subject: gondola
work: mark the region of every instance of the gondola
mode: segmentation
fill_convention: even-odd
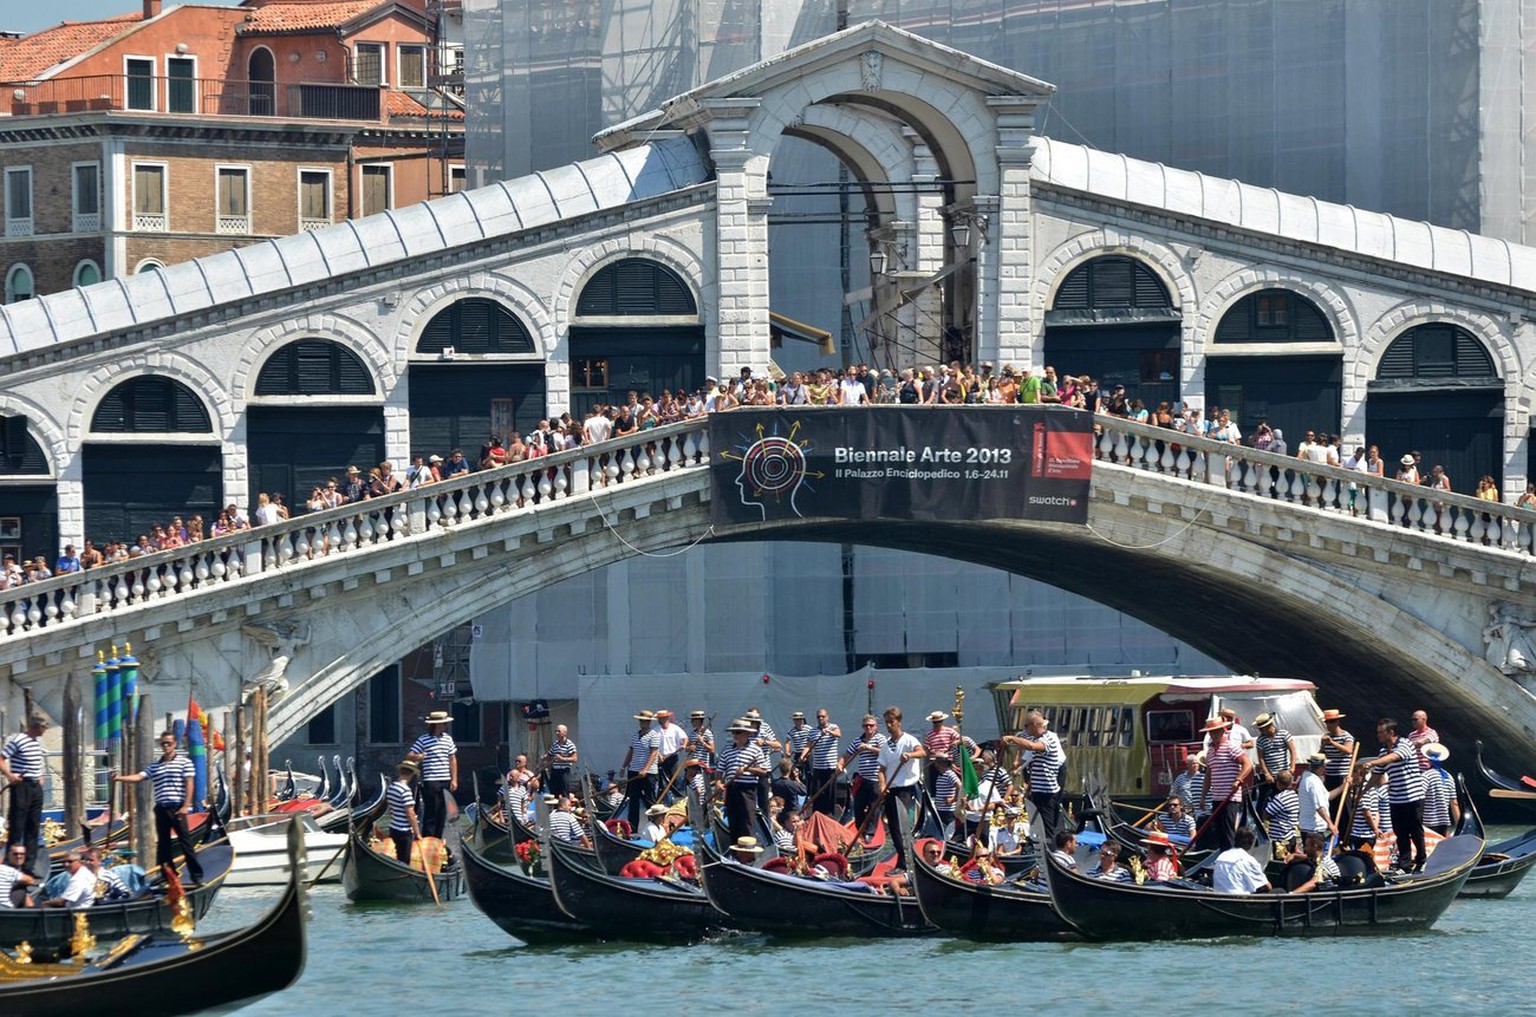
[[[342,883],[347,899],[357,902],[432,903],[436,900],[446,902],[462,896],[465,891],[463,867],[454,859],[441,870],[431,876],[421,870],[401,863],[392,855],[386,855],[372,849],[367,843],[365,826],[352,830],[345,847],[342,864]],[[436,881],[437,893],[434,897],[429,879]]]
[[[114,939],[137,933],[146,934],[169,931],[174,914],[159,893],[164,888],[157,875],[152,875],[149,892],[119,903],[100,903],[78,912],[63,908],[0,909],[0,947],[13,947],[25,941],[39,949],[55,949],[69,940],[74,930],[75,914],[86,914],[91,933],[101,939]],[[233,862],[233,851],[226,840],[218,840],[197,850],[197,857],[203,871],[204,883],[186,886],[186,896],[191,902],[194,916],[200,919],[207,911],[226,878]],[[186,882],[185,865],[178,863],[179,878]]]
[[[1536,864],[1536,828],[1486,847],[1471,875],[1458,894],[1459,898],[1488,899],[1502,899],[1514,890]],[[1462,820],[1457,829],[1458,834],[1472,834],[1483,838],[1484,830],[1480,815],[1459,774],[1457,779],[1458,797],[1462,812]]]
[[[725,917],[717,911],[701,890],[684,884],[654,880],[627,879],[609,875],[599,867],[588,866],[562,842],[555,838],[546,842],[546,855],[554,896],[562,912],[590,927],[594,935],[603,940],[694,941],[726,926]]]
[[[461,842],[460,850],[468,894],[474,906],[510,935],[529,943],[590,938],[590,932],[585,924],[569,917],[557,906],[550,879],[525,875],[516,864],[504,866],[492,862],[473,845]]]
[[[638,858],[642,852],[654,846],[652,842],[631,840],[623,837],[611,831],[604,822],[596,821],[591,823],[594,850],[605,871],[614,875],[619,874],[627,864]]]
[[[1235,936],[1326,936],[1421,931],[1430,928],[1461,890],[1482,852],[1485,842],[1474,836],[1455,836],[1442,841],[1431,855],[1422,874],[1387,883],[1372,872],[1356,886],[1301,894],[1274,892],[1240,895],[1221,894],[1196,885],[1128,884],[1095,879],[1069,870],[1048,856],[1045,866],[1053,905],[1065,920],[1090,939],[1177,941]]]
[[[768,870],[722,857],[708,843],[698,845],[701,884],[716,908],[728,915],[734,926],[785,937],[826,936],[906,936],[927,934],[937,931],[924,917],[914,897],[896,897],[857,883],[826,882]]]
[[[74,964],[6,963],[0,971],[0,1016],[71,1017],[106,1007],[119,1017],[166,1017],[240,1006],[291,986],[303,972],[306,955],[305,925],[309,911],[301,881],[294,875],[275,907],[257,922],[241,930],[209,936],[183,936],[168,930],[158,935],[124,939],[100,957]],[[291,872],[303,872],[302,840],[290,834]],[[75,912],[60,911],[72,927]]]
[[[1061,918],[1052,905],[1049,894],[1010,882],[998,885],[986,885],[944,876],[919,855],[914,858],[913,885],[919,905],[927,921],[946,934],[976,939],[1016,942],[1075,940],[1080,938],[1075,929]]]
[[[352,782],[353,792],[349,799],[351,807],[338,807],[332,811],[314,818],[317,825],[326,832],[341,832],[346,830],[349,825],[370,822],[381,814],[386,804],[388,778],[380,774],[379,790],[373,798],[366,802],[359,802],[357,792],[358,784],[354,772]]]
[[[1492,788],[1509,793],[1511,797],[1504,799],[1528,809],[1536,809],[1536,788],[1530,782],[1530,777],[1513,777],[1500,773],[1488,765],[1483,756],[1483,743],[1478,739],[1474,744],[1477,765],[1482,776]]]

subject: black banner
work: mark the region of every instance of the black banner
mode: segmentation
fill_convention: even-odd
[[[1093,454],[1092,415],[1063,407],[1020,406],[968,408],[900,407],[739,409],[713,415],[710,420],[712,519],[722,524],[816,517],[961,521],[999,518],[1086,523]]]

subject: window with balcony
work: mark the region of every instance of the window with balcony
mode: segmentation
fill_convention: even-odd
[[[406,45],[398,45],[397,50],[399,87],[403,89],[424,89],[427,83],[426,62],[426,46]]]
[[[127,108],[131,110],[152,111],[156,109],[155,61],[151,58],[139,57],[128,57],[124,59],[125,87],[125,96]]]
[[[22,264],[16,264],[11,267],[6,276],[5,283],[5,303],[9,304],[29,299],[35,296],[35,284],[33,274],[29,266]]]
[[[373,85],[386,84],[384,60],[384,45],[379,43],[356,43],[354,51],[353,79],[356,84]]]
[[[196,76],[196,58],[180,56],[174,57],[166,56],[166,101],[167,111],[173,113],[197,113]]]
[[[5,171],[5,192],[6,236],[15,237],[32,236],[33,230],[32,169],[28,167],[8,167]]]
[[[245,235],[251,233],[250,202],[250,170],[246,167],[218,166],[217,171],[217,204],[215,232],[221,235]]]
[[[102,228],[101,217],[101,175],[99,162],[75,163],[72,168],[72,200],[73,232],[81,233],[96,232]]]
[[[315,230],[330,225],[332,221],[331,174],[329,170],[299,170],[299,227],[301,231]]]
[[[392,171],[389,165],[362,165],[361,170],[361,209],[364,216],[376,214],[392,207]]]
[[[143,232],[167,232],[168,226],[167,167],[163,164],[149,164],[135,163],[133,167],[133,230]]]

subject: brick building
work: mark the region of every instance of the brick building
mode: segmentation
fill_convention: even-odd
[[[185,5],[162,8],[161,0],[143,0],[143,10],[95,22],[69,22],[28,36],[0,39],[0,175],[3,179],[4,236],[0,240],[0,275],[5,303],[146,270],[438,196],[462,185],[463,110],[456,96],[437,87],[460,62],[439,35],[442,3],[424,0],[248,0],[236,7]]]

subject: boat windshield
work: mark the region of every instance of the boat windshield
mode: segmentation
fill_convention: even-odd
[[[1324,732],[1321,714],[1310,691],[1284,692],[1254,692],[1222,693],[1221,706],[1234,708],[1242,721],[1252,731],[1254,718],[1261,713],[1267,712],[1276,715],[1278,727],[1298,737],[1320,737]]]

